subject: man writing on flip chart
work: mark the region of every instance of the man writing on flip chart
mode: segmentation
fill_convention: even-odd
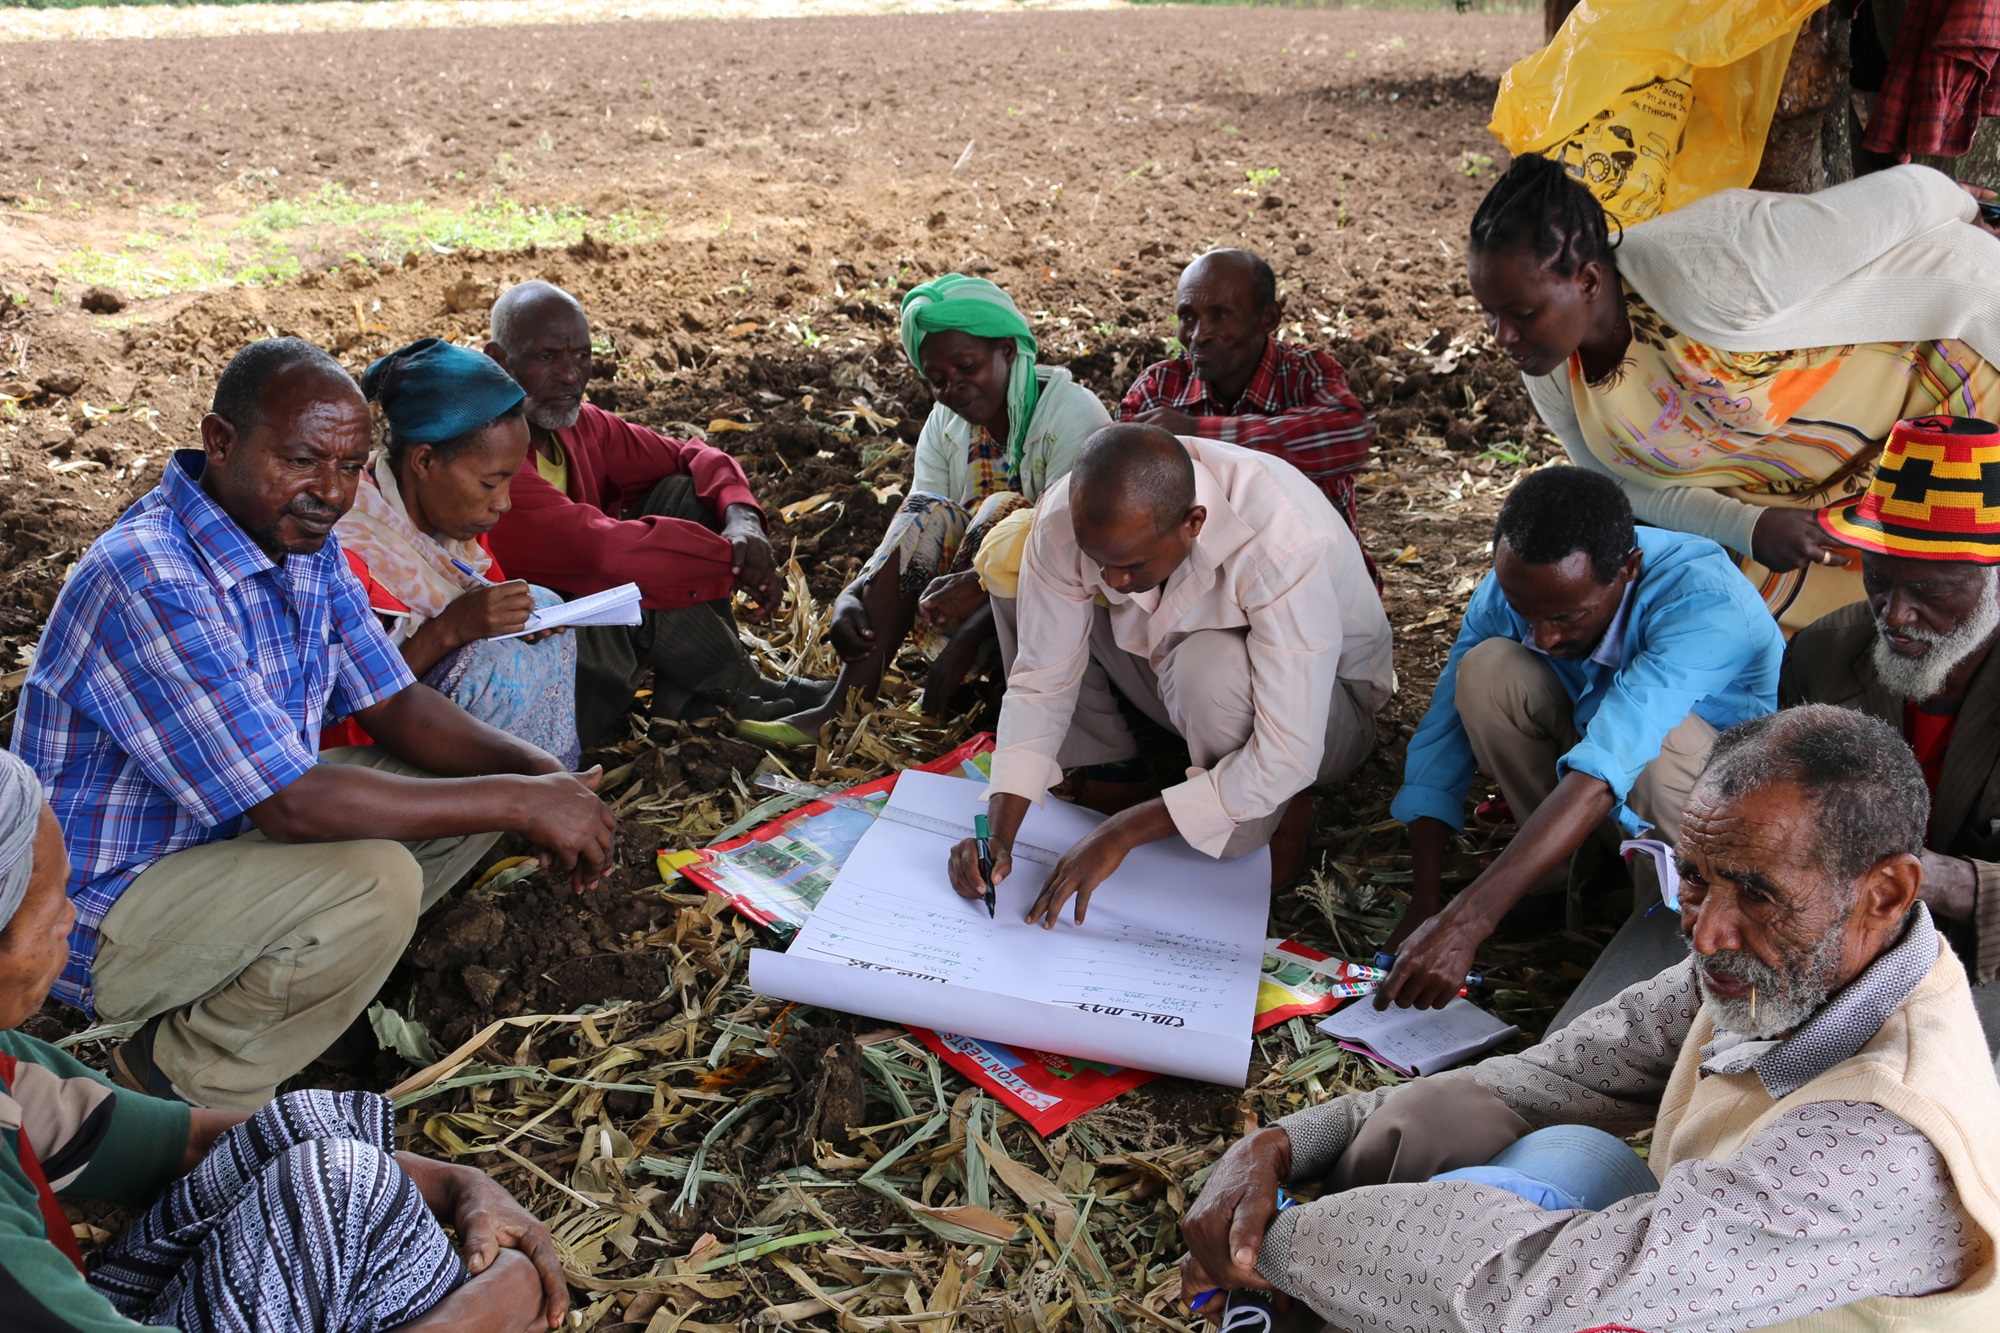
[[[1159,427],[1114,423],[1086,440],[1070,475],[1045,492],[1023,560],[1017,606],[1019,646],[1003,704],[990,788],[992,880],[1004,884],[1021,821],[1068,767],[1130,759],[1137,749],[1113,691],[1186,739],[1192,760],[1184,781],[1107,818],[1060,857],[1025,919],[1050,929],[1071,896],[1081,924],[1093,891],[1140,845],[1176,836],[1210,857],[1235,857],[1272,843],[1274,882],[1289,882],[1303,860],[1309,785],[1349,774],[1370,752],[1376,713],[1393,693],[1389,626],[1352,533],[1321,492],[1283,460],[1210,440],[1176,437]],[[986,895],[975,840],[967,837],[949,854],[952,885],[965,898]]]

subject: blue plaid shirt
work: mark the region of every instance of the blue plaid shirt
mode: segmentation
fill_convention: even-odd
[[[274,563],[201,488],[202,453],[175,452],[158,487],[130,508],[82,557],[57,600],[22,692],[12,748],[39,773],[73,862],[68,891],[78,911],[67,966],[53,989],[57,997],[89,1011],[91,970],[101,921],[134,877],[166,855],[245,832],[244,812],[300,778],[318,762],[318,733],[329,718],[349,716],[407,688],[414,679],[370,612],[365,596],[332,537],[318,553]]]

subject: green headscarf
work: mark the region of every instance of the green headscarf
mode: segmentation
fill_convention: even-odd
[[[984,278],[952,273],[912,289],[902,300],[901,333],[905,353],[913,367],[923,373],[919,353],[924,338],[935,331],[957,331],[988,339],[1012,339],[1017,349],[1010,374],[1007,393],[1009,432],[1006,448],[1009,466],[1018,472],[1029,425],[1038,400],[1039,384],[1036,372],[1037,341],[1019,309],[1001,288]]]

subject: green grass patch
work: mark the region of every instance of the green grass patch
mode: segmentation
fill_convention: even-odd
[[[161,205],[146,211],[155,225],[127,235],[117,249],[84,248],[71,253],[58,268],[64,278],[80,283],[112,285],[135,298],[221,284],[261,285],[296,278],[310,266],[338,269],[344,264],[394,264],[410,251],[448,253],[464,249],[499,251],[574,244],[588,232],[608,242],[637,242],[659,235],[662,218],[651,213],[623,212],[596,216],[573,206],[531,207],[503,197],[453,207],[419,201],[396,203],[359,198],[339,183],[328,183],[310,197],[271,200],[230,224],[205,220],[196,206]],[[187,225],[175,231],[166,219],[180,219]]]

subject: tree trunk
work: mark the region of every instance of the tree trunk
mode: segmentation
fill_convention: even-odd
[[[1753,188],[1794,193],[1811,193],[1852,175],[1851,151],[1840,152],[1847,144],[1848,91],[1850,87],[1849,20],[1830,3],[1811,15],[1800,28],[1785,75]]]
[[[1982,121],[1966,153],[1955,158],[1913,154],[1912,161],[1936,167],[1957,179],[2000,191],[2000,118],[1989,117]]]
[[[1553,41],[1568,15],[1580,0],[1545,0],[1545,43]]]

